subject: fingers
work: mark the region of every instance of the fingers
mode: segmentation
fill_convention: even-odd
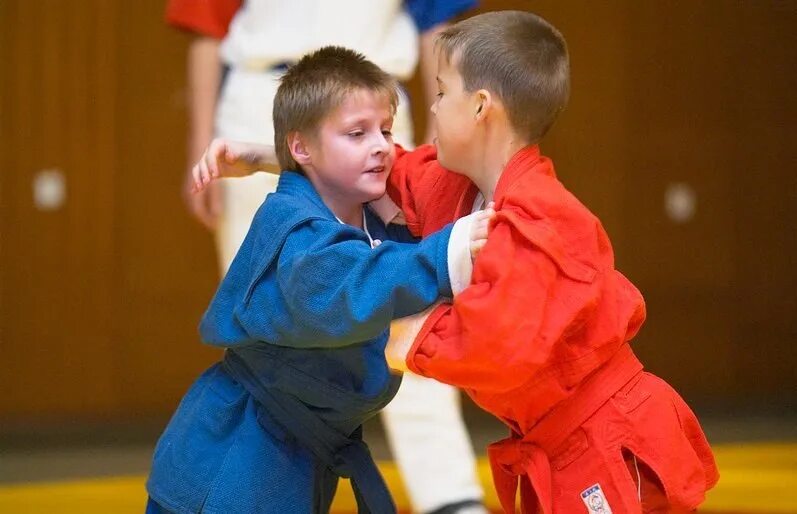
[[[471,231],[470,251],[471,257],[474,260],[484,247],[487,242],[491,222],[496,214],[494,207],[494,202],[490,202],[484,210],[479,212],[475,216]]]
[[[494,207],[494,203],[491,201],[485,209],[476,213],[473,228],[473,238],[486,238],[487,236],[490,224],[496,214]]]
[[[193,169],[194,182],[196,191],[201,191],[213,180],[221,177],[219,162],[220,158],[228,159],[230,158],[235,159],[235,156],[229,157],[230,154],[226,151],[226,146],[219,147],[215,139],[211,146],[205,152],[202,157]]]
[[[488,235],[489,225],[489,221],[485,219],[475,221],[472,227],[471,238],[473,240],[486,239]]]
[[[233,163],[238,157],[227,140],[219,138],[215,138],[211,143],[203,156],[208,172],[209,179],[218,178],[222,175],[219,166],[222,160],[227,163]]]
[[[205,156],[204,153],[201,159],[195,164],[191,170],[191,177],[193,181],[192,190],[195,194],[201,192],[209,181],[209,175],[205,161]]]
[[[471,239],[486,239],[488,235],[490,223],[495,213],[485,210],[476,215],[472,226]]]
[[[193,180],[193,189],[194,193],[202,191],[212,180],[221,177],[220,163],[223,158],[225,162],[234,162],[238,157],[226,140],[217,138],[212,141],[199,160],[192,169],[191,173]]]
[[[476,213],[475,216],[476,221],[481,221],[485,220],[488,222],[495,217],[496,213],[493,202],[490,202],[485,209]]]
[[[472,259],[475,259],[476,257],[485,245],[487,241],[489,226],[489,218],[484,218],[482,219],[477,219],[474,223],[472,227],[470,246],[470,252]]]
[[[242,143],[219,138],[215,138],[209,145],[201,157],[191,170],[193,184],[192,191],[197,192],[206,188],[208,184],[219,178],[226,177],[241,177],[249,175],[264,168],[263,163],[268,163],[269,156],[275,161],[273,147],[266,145],[259,145],[252,143]],[[275,166],[267,171],[278,172],[279,168]]]
[[[478,240],[471,241],[470,245],[470,249],[471,259],[475,259],[484,247],[488,239],[480,239]]]
[[[488,221],[495,217],[496,213],[495,208],[495,203],[491,201],[487,205],[485,209],[480,212],[479,218],[483,218],[488,220]]]
[[[199,162],[193,166],[191,171],[192,181],[192,192],[197,193],[201,192],[204,188],[205,183],[202,179],[202,174]]]

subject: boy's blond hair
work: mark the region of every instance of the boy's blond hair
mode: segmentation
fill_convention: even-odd
[[[394,115],[398,104],[397,83],[391,76],[359,53],[342,47],[327,46],[306,55],[285,73],[275,96],[273,105],[274,141],[276,155],[282,170],[302,171],[289,151],[287,138],[291,133],[300,132],[313,137],[323,119],[342,103],[348,95],[357,90],[365,90],[383,95],[388,100]]]
[[[452,25],[438,36],[437,44],[444,57],[455,66],[462,77],[464,89],[469,92],[485,89],[497,95],[506,108],[511,124],[520,137],[527,138],[530,143],[537,142],[543,137],[567,102],[569,94],[569,63],[566,43],[559,31],[538,15],[521,11],[499,11],[481,14]]]

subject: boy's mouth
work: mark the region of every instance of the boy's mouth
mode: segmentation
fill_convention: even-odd
[[[381,173],[385,171],[385,166],[378,166],[367,170],[366,169],[364,173],[373,174],[377,174]]]

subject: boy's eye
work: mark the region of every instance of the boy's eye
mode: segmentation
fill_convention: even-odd
[[[443,96],[443,92],[438,92],[436,95],[437,98],[441,98]]]
[[[382,130],[382,134],[386,137],[388,137],[388,138],[393,136],[392,132],[389,130]]]
[[[359,131],[353,131],[348,133],[349,136],[354,137],[359,137],[363,135],[364,134],[363,131]]]

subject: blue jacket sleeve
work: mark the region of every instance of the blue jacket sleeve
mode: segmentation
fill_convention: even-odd
[[[424,32],[441,23],[448,21],[452,18],[474,7],[478,4],[478,0],[405,0],[404,4],[408,12],[413,19],[417,27],[419,32]]]
[[[237,319],[250,338],[278,345],[303,348],[338,347],[359,343],[375,338],[387,329],[391,320],[423,311],[441,296],[452,296],[446,255],[451,229],[451,225],[414,245],[387,241],[372,249],[361,231],[335,221],[315,220],[296,228],[286,240],[276,264],[276,281],[266,276],[253,284],[250,293],[236,314]],[[284,309],[274,309],[275,293],[284,303]]]

